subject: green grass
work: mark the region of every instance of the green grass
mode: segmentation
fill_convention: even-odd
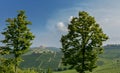
[[[120,63],[119,65],[115,64],[111,64],[113,65],[107,65],[101,66],[97,68],[92,72],[85,72],[88,73],[120,73]],[[74,70],[66,70],[68,71],[64,71],[54,72],[55,73],[79,73]]]
[[[78,73],[74,70],[66,70],[68,71],[64,71],[54,72],[55,73]]]

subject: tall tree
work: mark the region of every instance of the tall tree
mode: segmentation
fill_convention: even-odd
[[[5,21],[8,23],[7,26],[2,33],[5,37],[4,41],[3,39],[2,42],[3,43],[4,43],[6,47],[7,48],[2,48],[3,50],[7,50],[8,53],[13,55],[13,58],[12,58],[14,66],[14,72],[17,73],[17,68],[19,65],[19,64],[22,60],[21,55],[25,53],[30,47],[32,43],[31,41],[34,39],[34,36],[28,27],[29,24],[30,26],[31,22],[26,19],[27,18],[24,11],[22,10],[17,12],[19,13],[18,14],[16,18],[9,18]]]
[[[83,11],[81,12],[79,12],[79,16],[77,17],[73,17],[73,18],[68,26],[68,34],[62,36],[61,40],[62,46],[62,48],[61,49],[64,55],[62,59],[62,60],[65,65],[69,65],[68,64],[72,67],[70,68],[74,68],[80,73],[85,73],[85,71],[91,71],[91,73],[93,69],[97,67],[96,64],[98,57],[98,55],[102,53],[103,50],[102,45],[104,40],[105,42],[108,38],[109,37],[105,34],[103,32],[99,25],[100,24],[97,24],[94,18],[95,17],[90,16],[87,12]]]

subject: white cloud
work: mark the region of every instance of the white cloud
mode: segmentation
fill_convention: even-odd
[[[68,20],[71,21],[73,18],[73,16],[70,16]]]
[[[66,25],[62,22],[59,22],[56,26],[59,31],[63,32],[67,32],[68,31],[67,26],[64,26]]]

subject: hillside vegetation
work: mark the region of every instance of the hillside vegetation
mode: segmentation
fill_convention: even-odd
[[[50,68],[54,70],[55,72],[53,73],[78,73],[74,70],[68,70],[64,69],[67,71],[62,71],[60,70],[64,70],[63,66],[61,66],[61,60],[62,54],[58,48],[55,49],[57,50],[52,50],[47,47],[48,48],[38,48],[34,49],[36,48],[30,50],[27,54],[23,55],[24,62],[22,62],[20,66],[23,68],[33,68],[42,69],[40,68],[45,69]],[[100,56],[100,57],[97,63],[98,65],[98,67],[91,73],[119,73],[120,71],[120,45],[119,48],[117,44],[116,46],[114,45],[108,45],[103,47],[105,47],[104,53],[101,55]],[[116,47],[117,45],[117,49]]]
[[[42,69],[40,68],[45,69],[46,69],[50,68],[54,70],[57,70],[59,67],[60,66],[62,53],[60,52],[58,48],[53,48],[52,50],[51,46],[49,50],[49,48],[36,48],[38,47],[35,48],[30,50],[27,54],[23,55],[23,57],[24,61],[22,62],[20,66],[22,67],[20,68],[31,68]],[[54,49],[56,50],[53,50]]]

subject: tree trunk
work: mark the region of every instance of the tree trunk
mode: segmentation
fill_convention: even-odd
[[[17,65],[15,63],[15,73],[17,73]]]
[[[16,73],[17,73],[17,64],[16,55],[15,57],[15,70],[14,68],[15,72]]]

